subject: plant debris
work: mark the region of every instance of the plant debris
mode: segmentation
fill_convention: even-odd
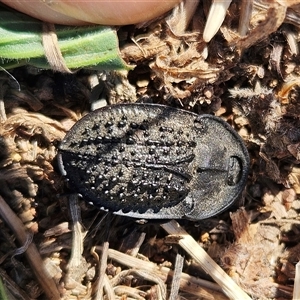
[[[0,204],[0,276],[11,299],[58,299],[167,299],[171,293],[173,299],[227,299],[233,297],[227,289],[229,282],[234,281],[240,292],[254,299],[288,299],[297,298],[298,284],[294,277],[299,259],[300,201],[300,127],[299,114],[300,76],[299,43],[300,39],[299,8],[297,1],[254,1],[248,24],[241,28],[239,16],[247,1],[235,1],[230,4],[221,28],[208,44],[203,41],[202,35],[209,10],[207,1],[200,2],[187,22],[180,23],[171,18],[181,18],[181,11],[165,19],[155,20],[142,27],[122,26],[118,31],[122,58],[134,68],[130,71],[110,72],[83,69],[71,74],[62,74],[27,66],[0,73],[0,200],[9,205],[10,219],[3,211],[4,205]],[[59,171],[56,156],[59,143],[75,122],[94,108],[108,104],[136,102],[159,103],[196,112],[214,114],[228,122],[245,141],[251,160],[251,169],[245,191],[233,207],[217,216],[198,222],[183,220],[166,223],[133,219],[114,215],[101,211],[72,195]],[[201,264],[195,249],[183,250],[186,237],[206,252],[213,267],[226,277],[226,281],[214,278],[215,274]],[[30,255],[31,247],[35,251],[43,270],[39,270]],[[164,231],[171,225],[179,231]]]

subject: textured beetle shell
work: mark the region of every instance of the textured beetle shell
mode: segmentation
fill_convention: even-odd
[[[199,115],[185,111],[161,105],[147,104],[124,104],[105,107],[88,114],[73,126],[60,145],[59,156],[60,165],[62,172],[69,180],[69,187],[79,193],[88,201],[102,209],[111,211],[117,214],[139,218],[175,218],[204,219],[221,212],[234,202],[244,188],[249,166],[249,159],[247,151],[241,139],[230,126],[219,118],[208,115]]]

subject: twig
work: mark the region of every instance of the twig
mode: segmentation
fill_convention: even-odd
[[[241,7],[244,9],[241,9],[241,14],[239,19],[239,23],[238,32],[240,36],[244,36],[247,34],[252,13],[253,7],[253,1],[245,0],[241,0]]]
[[[184,262],[184,256],[183,256],[179,253],[177,253],[176,258],[175,264],[173,277],[172,281],[170,294],[169,299],[170,300],[177,300],[178,298],[178,294],[180,287],[180,280],[182,272],[182,270]]]
[[[144,293],[142,295],[141,297],[140,295],[142,292],[139,290],[135,288],[127,286],[121,285],[123,286],[118,286],[114,288],[115,294],[121,296],[122,296],[126,295],[126,299],[128,299],[130,297],[133,299],[140,300],[144,300],[148,294]]]
[[[96,300],[99,299],[103,299],[103,289],[105,292],[107,300],[114,300],[116,299],[114,290],[108,277],[106,273],[107,263],[107,256],[108,258],[107,252],[109,248],[109,243],[105,241],[103,248],[101,260],[101,262],[99,260],[99,256],[97,252],[95,251],[96,247],[92,247],[90,252],[92,256],[93,256],[97,263],[97,268],[99,269],[98,276],[97,280],[94,283],[92,287],[92,293],[91,298]],[[103,260],[104,262],[103,264],[102,262]]]
[[[104,274],[104,290],[106,294],[107,299],[110,300],[114,300],[116,299],[114,291],[112,287],[109,279],[107,275],[108,274]]]
[[[107,259],[108,255],[109,243],[108,242],[104,242],[103,245],[103,249],[100,263],[99,270],[99,279],[97,284],[95,296],[92,298],[97,299],[102,299],[103,295],[104,278],[106,269],[107,267]]]
[[[115,287],[119,285],[123,280],[126,277],[134,275],[136,277],[138,277],[144,280],[150,281],[156,283],[157,287],[157,299],[162,300],[166,300],[167,298],[167,292],[166,287],[163,280],[159,277],[155,271],[150,271],[143,268],[131,268],[133,269],[125,270],[117,274],[111,281],[112,286]],[[137,292],[139,292],[138,289],[133,289]],[[142,260],[139,265],[143,264]],[[132,292],[134,290],[131,290],[131,294]]]
[[[37,280],[41,286],[43,290],[49,299],[54,300],[60,299],[60,295],[56,285],[53,279],[49,277],[49,275],[45,269],[43,261],[34,243],[31,243],[28,247],[25,253],[27,259]],[[0,217],[4,220],[14,233],[17,239],[21,245],[25,244],[27,240],[28,234],[25,229],[24,225],[21,221],[11,209],[0,195]]]
[[[220,300],[224,300],[229,299],[225,296],[224,296],[221,289],[217,284],[204,280],[191,276],[183,272],[180,279],[180,290],[181,290],[196,296],[201,297],[201,299],[213,300],[217,299]],[[108,257],[113,260],[127,267],[132,268],[141,268],[144,270],[154,272],[160,278],[165,282],[170,282],[173,276],[173,272],[170,268],[157,266],[156,264],[151,262],[142,260],[123,253],[113,249],[108,249]],[[97,245],[96,250],[98,251],[102,251],[102,247],[98,246]]]
[[[73,237],[72,241],[73,245],[71,255],[71,257],[68,265],[71,266],[73,261],[75,265],[76,266],[77,266],[81,259],[84,247],[83,246],[83,240],[86,234],[87,233],[83,233],[83,228],[81,224],[81,214],[80,209],[78,203],[78,195],[76,194],[71,194],[69,200],[69,204],[70,212],[73,224],[72,227]]]
[[[202,269],[210,275],[219,285],[227,296],[231,299],[237,299],[250,300],[251,298],[230,278],[220,266],[216,264],[214,260],[209,256],[189,234],[174,220],[167,223],[161,224],[161,227],[171,235],[176,235],[181,237],[178,244],[200,265]]]
[[[293,300],[297,300],[300,299],[300,262],[299,261],[296,265],[295,272],[294,289],[293,294]]]
[[[79,277],[78,275],[82,270],[81,265],[83,261],[82,253],[84,248],[83,243],[84,238],[86,234],[83,229],[83,227],[81,224],[81,214],[80,209],[78,203],[78,194],[71,194],[69,198],[69,205],[70,213],[72,220],[72,246],[70,259],[66,268],[67,272],[65,278],[66,287],[67,286],[72,283],[74,279]]]

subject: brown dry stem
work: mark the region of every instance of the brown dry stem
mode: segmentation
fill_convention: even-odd
[[[199,245],[175,220],[168,222],[160,226],[170,234],[180,236],[179,245],[200,265],[202,269],[212,277],[219,285],[225,294],[231,299],[251,299],[233,280],[229,277],[221,267],[214,262],[214,261]]]
[[[45,269],[43,261],[34,243],[31,243],[26,250],[25,254],[30,265],[35,275],[37,280],[40,284],[48,298],[52,300],[60,300],[60,294],[55,283],[52,278],[50,278]],[[4,220],[14,233],[20,244],[23,245],[27,241],[28,233],[25,229],[23,224],[19,218],[15,214],[0,195],[0,217]]]
[[[54,71],[58,71],[64,73],[72,73],[65,63],[63,56],[61,52],[58,44],[58,40],[55,29],[55,25],[50,23],[43,23],[43,31],[42,38],[45,55],[47,59],[49,64]]]
[[[170,293],[169,300],[174,300],[178,299],[178,294],[180,287],[180,279],[182,274],[182,270],[184,263],[184,256],[180,255],[182,254],[177,253],[175,262],[173,278],[172,279],[171,289]]]
[[[222,292],[221,288],[217,284],[191,276],[183,272],[180,279],[180,290],[202,298],[204,299],[211,300],[217,299],[224,300],[228,299]],[[146,272],[150,272],[154,274],[165,282],[170,282],[173,277],[173,272],[170,268],[158,265],[149,261],[142,260],[112,249],[108,249],[108,257],[118,263],[130,268],[138,269],[141,268]],[[102,251],[102,247],[96,247],[97,251]],[[113,283],[117,279],[112,279]]]

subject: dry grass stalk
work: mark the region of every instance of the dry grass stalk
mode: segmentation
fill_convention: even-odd
[[[162,228],[172,235],[176,235],[181,237],[179,244],[196,262],[200,264],[201,268],[211,276],[220,286],[225,294],[231,299],[251,299],[223,270],[220,266],[215,263],[214,261],[202,248],[178,223],[174,220],[169,222],[161,225]]]
[[[296,265],[296,268],[295,281],[293,295],[293,300],[295,300],[300,299],[300,263],[299,261]]]
[[[173,278],[172,279],[171,289],[170,293],[169,300],[177,300],[178,298],[178,294],[180,287],[180,280],[184,263],[184,256],[180,255],[182,254],[177,253],[175,262]]]
[[[56,300],[60,299],[60,294],[55,283],[52,278],[49,277],[44,267],[43,261],[34,243],[30,243],[25,254],[29,262],[38,282],[39,282],[45,293],[50,300]],[[15,214],[0,195],[0,217],[4,220],[14,233],[18,240],[21,245],[25,244],[28,237],[28,233],[25,229],[23,224],[19,218]]]
[[[113,260],[120,264],[129,268],[140,269],[144,270],[144,272],[153,273],[160,278],[165,282],[171,282],[174,272],[170,268],[159,266],[157,264],[147,261],[136,258],[113,249],[108,249],[108,257]],[[180,279],[180,291],[181,291],[203,298],[201,299],[212,300],[216,299],[223,300],[229,299],[222,293],[222,290],[217,284],[204,280],[191,276],[183,272]],[[96,247],[97,251],[102,251],[102,247]],[[113,283],[116,279],[112,279]],[[115,283],[112,284],[115,285]]]

